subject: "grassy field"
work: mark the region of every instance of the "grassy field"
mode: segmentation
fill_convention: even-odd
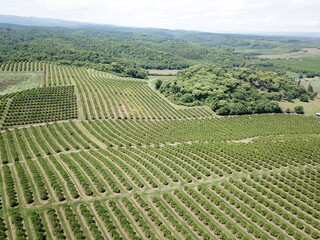
[[[281,54],[285,54],[289,52],[291,48],[287,47],[276,47],[268,49],[264,49],[249,48],[245,46],[241,47],[236,47],[234,52],[237,53],[239,53],[247,55],[255,56],[268,55],[273,56],[271,55]]]
[[[7,116],[11,110],[16,118],[23,116],[28,124],[16,126],[11,125],[0,133],[0,239],[207,239],[276,239],[281,240],[320,239],[319,186],[320,118],[293,114],[270,114],[218,117],[209,109],[201,107],[189,108],[179,108],[160,95],[150,86],[157,77],[153,77],[148,81],[121,77],[84,68],[64,67],[46,63],[40,67],[47,70],[41,90],[29,90],[20,103],[1,98],[0,112]],[[76,119],[60,121],[62,115],[70,114]],[[47,104],[50,95],[57,106]],[[314,103],[314,110],[320,106],[318,98]],[[48,110],[57,112],[56,121]],[[31,118],[37,118],[38,122],[30,123]]]
[[[313,116],[316,113],[320,112],[320,100],[318,96],[316,99],[307,103],[305,102],[301,102],[300,100],[296,100],[293,102],[280,102],[280,106],[283,110],[284,111],[289,108],[292,111],[290,112],[294,112],[294,107],[299,105],[303,106],[305,113],[305,115],[309,115]]]
[[[320,57],[320,49],[318,48],[304,48],[294,51],[290,50],[289,52],[280,51],[280,53],[275,51],[269,53],[264,55],[260,55],[258,56],[259,58],[270,59],[288,59],[306,57]]]
[[[320,95],[320,78],[312,78],[314,79],[310,79],[301,81],[301,85],[305,86],[307,89],[310,83],[311,85],[312,86],[314,91],[319,93]]]
[[[150,82],[154,82],[159,79],[160,80],[172,80],[176,77],[174,76],[148,76],[148,80],[149,78]]]
[[[34,72],[0,72],[0,95],[2,95],[33,88],[39,87],[42,77],[42,73]]]
[[[179,70],[148,70],[148,71],[152,76],[152,74],[161,75],[176,75]]]
[[[295,59],[275,59],[269,60],[267,61],[272,63],[280,69],[283,68],[283,69],[287,69],[289,68],[291,72],[296,72],[296,73],[300,72],[309,71],[318,73],[319,71],[320,61],[320,57],[301,57],[303,58]]]
[[[300,78],[300,74],[298,73],[288,71],[287,73],[286,71],[286,75],[290,78],[292,78],[296,79]]]

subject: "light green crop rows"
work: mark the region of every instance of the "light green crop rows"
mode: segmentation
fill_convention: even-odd
[[[48,68],[43,89],[74,88],[79,119],[64,121],[24,125],[0,132],[0,239],[284,239],[319,239],[320,235],[320,173],[320,118],[280,114],[214,118],[209,109],[200,108],[179,109],[153,91],[141,80],[118,78],[108,74],[80,68],[70,68],[47,64],[44,68]],[[27,68],[27,63],[17,63],[0,68],[2,70]],[[28,62],[28,67],[41,65]],[[8,103],[3,101],[5,111]]]

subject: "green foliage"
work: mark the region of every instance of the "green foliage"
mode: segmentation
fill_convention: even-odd
[[[265,71],[271,71],[275,72],[284,73],[288,71],[293,72],[300,74],[300,79],[304,74],[306,78],[311,78],[315,76],[320,76],[319,66],[320,62],[320,57],[301,57],[303,58],[291,59],[275,59],[269,60],[271,59],[265,60],[266,59],[253,60],[249,62],[248,62],[247,66],[251,68],[253,68]]]
[[[8,111],[4,117],[5,119],[2,127],[7,127],[17,125],[23,125],[33,123],[37,123],[61,120],[77,118],[77,112],[76,97],[74,91],[74,86],[64,86],[62,87],[56,87],[36,88],[19,92],[12,94],[3,95],[1,98],[11,100]]]
[[[33,88],[35,88],[39,86],[41,81],[41,74],[36,72],[34,73],[30,72],[26,73],[26,72],[22,73],[14,72],[4,72],[0,73],[0,95],[2,95]]]
[[[175,81],[164,81],[161,85],[160,90],[163,94],[179,104],[190,106],[201,105],[208,105],[220,115],[237,115],[255,113],[260,113],[281,112],[281,109],[276,101],[283,99],[289,99],[296,98],[307,92],[303,86],[298,86],[287,78],[283,76],[279,76],[273,73],[267,72],[260,72],[244,68],[234,68],[230,69],[224,68],[219,68],[211,66],[204,66],[198,65],[179,73]]]
[[[295,105],[294,110],[297,114],[304,114],[304,110],[303,106],[298,105],[300,106],[296,106]]]
[[[123,78],[90,69],[58,66],[54,64],[23,62],[10,62],[0,66],[0,71],[44,71],[43,87],[11,94],[0,97],[0,120],[11,126],[19,124],[23,126],[0,132],[0,156],[2,164],[0,170],[0,239],[44,239],[48,238],[61,239],[181,239],[304,239],[319,238],[319,185],[320,123],[319,118],[285,114],[267,114],[224,117],[216,117],[208,107],[195,108],[177,107],[165,100],[142,80]],[[240,68],[221,68],[209,66],[197,66],[182,72],[175,81],[165,80],[156,82],[156,88],[162,90],[178,102],[188,105],[210,105],[221,115],[272,112],[280,111],[277,100],[303,96],[309,98],[313,93],[279,75]],[[219,65],[238,66],[231,60],[220,59],[211,52],[205,53],[198,47],[187,49],[179,48],[176,42],[155,46],[163,41],[159,37],[142,45],[152,45],[163,54],[171,48],[176,57],[214,61],[216,56]],[[93,63],[98,57],[83,50],[85,56],[91,56],[90,60],[60,59],[65,64],[76,64],[133,76],[142,76],[135,66],[128,64],[135,58],[130,56],[125,69],[119,58],[108,63]],[[78,120],[45,124],[24,125],[72,118],[79,116]],[[139,38],[142,42],[144,36],[137,34],[124,34],[123,38]],[[133,45],[128,46],[130,54],[143,53]],[[31,30],[22,37],[32,41]],[[42,36],[34,30],[35,37],[46,37],[47,32]],[[269,46],[261,44],[261,48]]]
[[[155,83],[155,87],[157,90],[161,87],[162,83],[162,80],[158,79],[157,80]]]
[[[114,146],[130,146],[130,143],[136,145],[142,145],[157,144],[165,142],[184,142],[192,139],[194,141],[230,141],[238,139],[244,139],[257,136],[257,132],[261,136],[269,135],[294,134],[303,134],[320,133],[320,128],[319,119],[313,117],[309,117],[281,114],[262,114],[258,115],[248,115],[220,118],[188,119],[159,121],[153,121],[146,126],[143,121],[141,122],[134,120],[124,120],[122,125],[113,122],[115,120],[95,121],[83,122],[83,126],[94,136],[98,139],[106,143],[110,143]],[[136,126],[136,138],[131,140],[134,133],[131,127],[132,124]],[[117,130],[113,135],[110,129]],[[238,131],[240,125],[243,131]],[[286,127],[290,124],[290,128]]]
[[[307,94],[302,94],[299,99],[301,100],[299,101],[305,102],[309,102],[309,95]]]
[[[0,29],[0,62],[21,61],[50,61],[65,65],[83,66],[89,68],[93,68],[97,70],[116,73],[122,76],[126,76],[142,78],[146,78],[146,72],[140,68],[149,69],[181,69],[186,68],[198,62],[207,62],[221,66],[243,66],[245,63],[245,58],[240,55],[235,55],[228,51],[204,47],[193,43],[176,40],[171,40],[161,37],[162,40],[153,40],[154,35],[150,40],[147,36],[148,41],[142,41],[137,37],[123,37],[131,33],[111,33],[100,31],[61,29],[52,30],[44,29]],[[130,35],[140,35],[138,33]]]
[[[10,164],[4,163],[1,169],[0,180],[4,179],[1,190],[1,201],[5,201],[4,209],[7,213],[1,221],[0,234],[4,236],[14,233],[14,239],[30,238],[30,230],[33,238],[43,240],[49,235],[59,239],[68,239],[70,235],[80,239],[92,238],[103,239],[111,237],[118,240],[124,235],[131,239],[139,239],[143,238],[177,239],[177,235],[190,239],[204,238],[237,239],[249,239],[254,238],[267,239],[271,236],[281,239],[286,239],[290,236],[296,236],[301,239],[317,238],[319,234],[318,174],[319,170],[318,161],[320,139],[318,135],[320,131],[319,118],[281,114],[261,114],[229,117],[198,119],[147,121],[139,120],[119,120],[91,121],[90,126],[95,122],[97,126],[92,135],[101,139],[105,139],[105,143],[122,143],[122,147],[106,147],[99,149],[90,144],[88,152],[82,148],[76,151],[52,154],[48,157],[38,157],[36,151],[46,152],[46,146],[54,149],[55,141],[64,149],[66,143],[73,145],[72,141],[81,146],[86,138],[87,130],[74,121],[22,128],[1,133],[5,138],[5,150],[10,157]],[[110,135],[105,129],[117,130],[123,134]],[[37,158],[26,160],[25,150]],[[257,137],[249,142],[235,141],[240,139]],[[13,161],[14,148],[19,156],[18,161]],[[26,140],[15,144],[21,135]],[[15,231],[7,231],[7,226],[14,226]],[[28,196],[35,201],[28,204]],[[155,147],[156,143],[161,143],[161,147]],[[180,144],[167,144],[176,141]],[[82,121],[84,127],[88,121]]]
[[[19,204],[18,200],[17,199],[17,192],[16,194],[14,179],[12,175],[12,171],[11,171],[9,166],[7,165],[5,165],[2,170],[4,175],[4,182],[6,185],[7,186],[6,193],[8,197],[9,202],[9,206],[12,208],[18,206]]]

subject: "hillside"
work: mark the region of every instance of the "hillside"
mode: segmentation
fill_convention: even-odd
[[[0,65],[0,76],[7,74],[16,74],[17,78],[27,72],[43,74],[38,87],[0,95],[0,123],[2,130],[0,136],[0,238],[5,239],[295,239],[320,239],[319,191],[320,119],[313,116],[302,116],[290,114],[268,114],[227,117],[217,117],[209,107],[189,107],[177,106],[150,87],[150,81],[133,78],[126,78],[83,67],[61,66],[54,63],[34,62],[13,62]]]
[[[262,35],[209,33],[205,32],[148,28],[139,28],[68,21],[53,19],[0,15],[0,62],[17,61],[54,61],[60,64],[90,67],[102,71],[115,73],[122,76],[145,78],[147,73],[141,69],[183,69],[200,63],[213,64],[217,66],[238,67],[246,67],[266,71],[272,71],[281,74],[301,74],[311,77],[319,75],[319,71],[317,67],[318,60],[314,58],[313,54],[320,46],[319,33],[266,33]],[[293,61],[289,57],[296,54],[312,58],[306,59],[299,57]],[[113,61],[117,65],[111,65]]]
[[[257,240],[320,240],[320,161],[320,118],[315,116],[315,112],[320,112],[320,100],[316,95],[319,91],[318,67],[319,57],[308,55],[317,54],[320,43],[317,34],[298,36],[268,36],[208,33],[193,31],[126,27],[59,20],[0,15],[0,239],[35,239],[39,240],[78,239],[146,239]],[[173,73],[177,76],[147,76],[150,69],[155,73]]]
[[[228,51],[204,47],[193,43],[165,38],[160,38],[150,35],[144,36],[141,34],[117,34],[110,32],[86,30],[59,29],[27,28],[0,28],[0,62],[21,61],[53,61],[63,65],[69,65],[91,67],[103,71],[111,72],[126,76],[145,78],[145,72],[140,68],[147,69],[183,69],[200,62],[206,62],[214,64],[218,66],[241,66],[245,64],[245,57],[240,55],[235,55]]]

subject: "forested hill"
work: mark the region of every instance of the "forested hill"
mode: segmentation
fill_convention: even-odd
[[[52,29],[44,28],[21,28],[5,25],[7,27],[0,28],[0,62],[17,61],[49,61],[67,65],[85,66],[104,71],[109,71],[128,76],[144,78],[147,74],[139,68],[148,69],[183,69],[198,63],[209,63],[221,66],[237,67],[245,64],[245,58],[240,55],[235,55],[228,51],[201,46],[194,43],[178,40],[174,40],[159,36],[136,33],[120,33],[82,29],[56,28]]]
[[[0,15],[0,62],[41,61],[54,62],[65,65],[83,66],[124,76],[144,78],[148,75],[145,69],[183,69],[201,63],[210,64],[220,67],[247,67],[284,74],[288,71],[309,76],[318,76],[318,69],[313,67],[309,70],[297,66],[297,61],[292,63],[286,62],[279,62],[254,57],[259,55],[281,53],[306,52],[305,48],[314,49],[319,48],[320,40],[317,34],[311,35],[315,38],[300,36],[269,36],[238,34],[227,34],[192,31],[148,28],[125,27],[111,25],[76,22],[53,19],[34,18]]]

